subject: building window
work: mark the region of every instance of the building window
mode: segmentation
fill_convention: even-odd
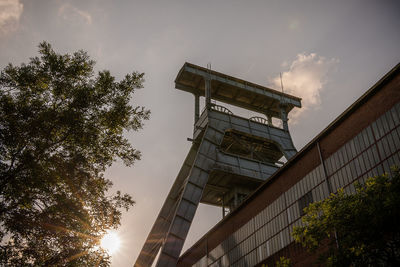
[[[304,208],[306,208],[309,204],[313,202],[313,199],[312,192],[310,191],[307,193],[298,200],[298,204],[300,213],[300,216],[303,216],[304,214]]]

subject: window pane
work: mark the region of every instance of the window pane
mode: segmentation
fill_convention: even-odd
[[[362,132],[361,131],[358,135],[358,138],[360,146],[360,150],[359,152],[363,151],[364,150],[366,146],[364,141]]]
[[[334,164],[333,164],[335,167],[334,172],[336,172],[340,167],[340,163],[338,151],[333,154],[334,156],[333,155]]]
[[[370,160],[369,162],[368,155],[367,151],[362,154],[365,166],[365,170],[369,170],[371,167]]]
[[[309,204],[313,202],[313,199],[311,191],[310,191],[301,198],[300,198],[298,202],[299,210],[301,216],[304,215],[304,208],[308,206]]]
[[[400,153],[394,155],[394,159],[396,166],[400,167],[400,159],[399,155]]]
[[[361,174],[363,174],[366,170],[366,168],[363,157],[363,154],[362,154],[358,157],[359,161],[361,170]]]
[[[352,154],[353,159],[357,154],[357,152],[355,146],[355,139],[353,138],[350,142],[350,146]]]
[[[377,123],[377,128],[379,132],[379,135],[378,135],[380,139],[384,134],[384,130],[381,117],[376,121]]]
[[[391,153],[391,150],[389,146],[388,140],[388,136],[386,136],[382,139],[382,143],[385,151],[384,158],[388,157]]]
[[[354,159],[354,163],[357,174],[356,178],[357,177],[361,176],[362,172],[361,174],[361,170],[359,161],[359,157],[358,157]]]
[[[345,146],[348,158],[348,161],[350,161],[353,157],[351,150],[351,149],[349,141]]]
[[[378,130],[378,126],[377,121],[376,121],[372,123],[372,128],[376,139],[379,139],[380,137],[380,131]]]
[[[379,153],[383,160],[385,158],[385,154],[386,154],[383,148],[383,140],[380,140],[377,144],[379,152]]]
[[[384,172],[382,164],[381,164],[379,165],[378,166],[378,171],[379,175],[382,175]]]
[[[399,150],[400,148],[400,136],[399,136],[397,131],[395,129],[393,132],[392,130],[392,135],[394,143],[394,146],[396,150]]]
[[[386,114],[384,114],[381,116],[384,129],[385,133],[385,134],[389,132],[389,124],[387,120]]]
[[[349,160],[349,158],[347,154],[346,147],[344,146],[341,148],[342,152],[343,160],[343,164],[346,164]]]
[[[343,152],[342,148],[341,147],[338,151],[338,159],[340,168],[344,165],[345,161],[344,159]]]
[[[392,130],[394,127],[395,126],[392,118],[391,113],[390,111],[389,111],[385,113],[386,121],[387,121],[389,130]]]
[[[391,110],[391,112],[390,110],[395,125],[399,125],[400,124],[400,120],[399,115],[396,111],[396,107],[394,106]]]
[[[374,147],[375,149],[375,145],[372,146],[372,147],[368,149],[367,154],[368,152],[368,156],[370,163],[372,169],[373,166],[374,168],[377,163],[375,156],[373,154],[374,149],[373,151]]]
[[[368,127],[364,129],[362,133],[365,145],[365,149],[371,145],[372,143],[369,138],[368,133]]]
[[[387,135],[387,139],[388,141],[391,154],[395,153],[396,152],[396,148],[393,140],[392,133],[390,133]]]
[[[358,155],[360,152],[361,151],[359,139],[359,135],[357,135],[354,139],[354,143],[356,151],[356,155]]]
[[[345,185],[347,185],[351,182],[352,182],[351,172],[350,169],[350,165],[346,165],[345,170]]]
[[[390,174],[390,167],[387,160],[386,159],[383,163],[384,172]]]
[[[371,126],[368,126],[367,128],[367,132],[370,145],[371,144],[375,142],[374,138],[372,133]]]

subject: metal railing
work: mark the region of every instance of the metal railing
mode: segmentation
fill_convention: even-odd
[[[232,112],[227,108],[223,106],[215,104],[213,104],[212,103],[211,108],[214,110],[225,113],[232,115],[233,115],[233,112]]]
[[[269,125],[268,120],[262,117],[256,116],[254,116],[248,119],[251,121],[252,121],[264,124]]]

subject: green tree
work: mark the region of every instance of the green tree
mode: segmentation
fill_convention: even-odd
[[[289,267],[291,266],[291,262],[290,259],[289,259],[285,257],[280,257],[279,261],[276,262],[276,267]]]
[[[133,72],[117,83],[109,71],[94,72],[94,63],[84,51],[62,55],[56,53],[48,43],[44,42],[39,45],[40,57],[31,58],[29,63],[18,66],[9,65],[0,73],[0,265],[15,266],[109,266],[109,258],[108,254],[98,247],[99,240],[108,229],[117,228],[120,224],[122,208],[127,210],[134,203],[131,196],[117,192],[113,194],[107,192],[113,184],[102,174],[119,157],[128,167],[140,158],[140,152],[133,148],[123,135],[124,131],[141,129],[144,120],[149,119],[149,111],[142,107],[132,106],[130,102],[134,91],[142,87],[144,73]]]
[[[336,194],[332,194],[329,198],[322,201],[310,204],[305,210],[305,214],[302,219],[304,226],[294,228],[293,235],[296,241],[302,243],[309,251],[325,250],[321,255],[320,259],[324,265],[331,266],[400,266],[400,177],[398,169],[394,169],[391,177],[387,174],[367,179],[364,185],[357,184],[355,194],[345,194],[342,189]]]
[[[287,258],[283,256],[281,256],[275,263],[275,267],[290,267],[292,266],[291,263],[290,259]],[[268,265],[266,264],[262,264],[261,267],[268,267]]]

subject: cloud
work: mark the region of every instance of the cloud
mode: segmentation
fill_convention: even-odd
[[[296,123],[302,113],[310,109],[317,109],[321,104],[320,94],[327,82],[328,74],[338,62],[338,60],[333,58],[329,59],[318,55],[314,53],[309,54],[303,53],[297,55],[296,59],[291,64],[288,71],[283,72],[282,76],[284,91],[285,92],[302,98],[302,109],[295,108],[289,115],[292,123]],[[281,88],[281,82],[279,75],[271,80],[274,88]]]
[[[0,36],[8,34],[10,32],[14,31],[18,28],[19,22],[20,17],[23,11],[23,4],[18,1],[20,0],[0,0]]]
[[[92,16],[87,12],[79,9],[75,7],[68,3],[66,3],[61,6],[58,11],[58,15],[64,19],[65,20],[67,20],[75,22],[82,22],[88,24],[92,24]]]

